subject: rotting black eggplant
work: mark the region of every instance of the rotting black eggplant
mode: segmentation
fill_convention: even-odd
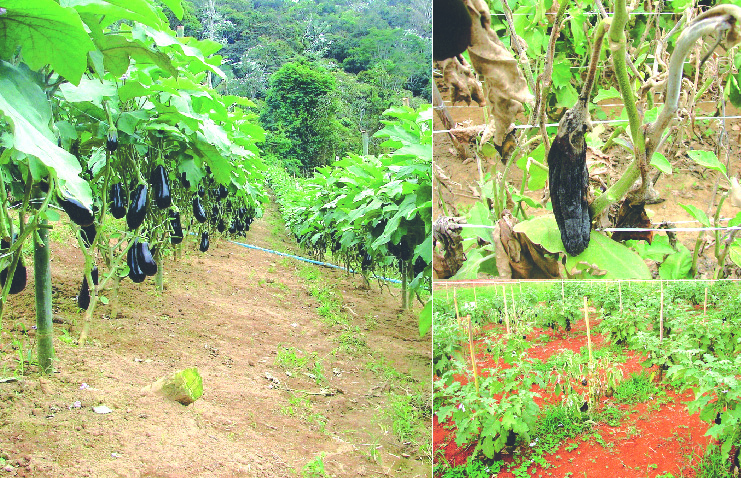
[[[25,287],[27,283],[27,271],[23,261],[22,254],[15,269],[9,290],[9,294],[16,294],[22,291]],[[0,286],[4,287],[6,280],[7,280],[8,268],[0,270]],[[0,249],[7,251],[10,247],[12,245],[3,239],[0,243]],[[18,235],[16,232],[13,236],[13,243],[17,242]],[[21,254],[20,249],[15,253]]]
[[[92,211],[75,198],[67,198],[60,195],[58,198],[58,203],[68,215],[71,221],[80,226],[90,226],[94,221],[94,215]]]
[[[141,271],[147,276],[154,276],[157,272],[157,265],[153,258],[152,253],[147,242],[137,242],[136,247],[137,261]]]
[[[90,225],[82,227],[81,230],[81,237],[85,246],[89,248],[92,244],[97,234],[97,229],[94,223]]]
[[[587,116],[586,102],[579,102],[575,107],[567,111],[559,124],[559,128],[548,155],[549,179],[550,191],[553,210],[565,250],[571,257],[579,254],[589,245],[591,226],[591,220],[587,198],[589,175],[586,163],[586,146],[585,134],[589,127]]]
[[[195,219],[200,223],[206,222],[207,217],[204,209],[199,197],[194,197],[192,202],[193,208],[193,214]]]
[[[150,182],[153,186],[155,202],[160,209],[167,209],[171,204],[171,196],[168,177],[167,176],[167,172],[163,165],[157,165],[153,171],[150,180]]]
[[[133,231],[141,225],[147,212],[147,195],[148,189],[146,184],[139,184],[131,193],[129,208],[126,216],[128,228]]]
[[[170,240],[171,244],[180,244],[183,240],[184,237],[182,227],[179,211],[170,210],[169,215],[170,222],[172,229],[170,236]]]
[[[121,219],[126,215],[127,209],[127,198],[123,187],[121,183],[117,183],[112,185],[109,193],[110,209],[112,216],[117,219]]]
[[[136,252],[138,241],[135,240],[133,244],[130,247],[127,254],[127,264],[129,268],[129,273],[128,275],[131,280],[136,283],[142,283],[146,278],[146,274],[142,271],[140,266],[138,262],[138,255]]]
[[[202,232],[202,236],[199,248],[201,252],[206,252],[209,248],[209,236],[207,231],[203,231],[205,232]]]
[[[549,185],[554,214],[566,252],[570,255],[575,256],[583,252],[589,244],[591,228],[591,216],[588,201],[589,174],[586,163],[586,142],[585,135],[591,128],[588,106],[605,31],[600,29],[601,35],[597,35],[586,79],[576,105],[567,111],[559,122],[558,130],[548,155]]]

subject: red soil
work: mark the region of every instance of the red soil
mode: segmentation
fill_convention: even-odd
[[[712,439],[704,435],[709,425],[699,420],[699,413],[688,414],[686,403],[693,399],[692,392],[677,393],[667,388],[668,400],[659,406],[654,400],[634,405],[615,404],[614,400],[602,397],[600,406],[612,404],[627,413],[621,424],[615,428],[601,422],[583,436],[566,441],[555,453],[544,456],[551,466],[547,469],[533,465],[527,470],[532,477],[561,476],[571,471],[578,477],[645,478],[671,473],[675,476],[691,477],[696,463]],[[551,337],[550,341],[533,346],[527,352],[530,357],[546,360],[552,355],[566,349],[577,352],[587,344],[584,322],[580,321],[570,333],[560,333],[545,329],[534,329],[531,338],[545,334]],[[438,457],[443,454],[450,467],[464,464],[475,448],[475,443],[458,447],[455,442],[455,429],[451,422],[441,423],[433,416],[433,445]],[[626,364],[619,364],[624,377],[647,370],[640,366],[645,357],[628,350]],[[476,362],[482,376],[487,375],[487,368],[507,366],[500,360],[497,365],[487,354],[477,354]],[[535,401],[540,405],[559,402],[561,398],[548,391],[532,387],[543,396]],[[526,456],[528,445],[522,444],[510,455],[504,455],[504,463],[511,463],[515,456]],[[605,344],[604,337],[592,333],[592,347],[596,350]],[[504,471],[495,476],[506,478],[514,477],[513,473]],[[484,340],[476,340],[477,350],[485,350]],[[504,326],[492,325],[484,328],[489,333]],[[605,444],[598,443],[594,438],[597,433]],[[466,377],[458,376],[457,380],[466,383]],[[567,452],[566,447],[575,449]]]

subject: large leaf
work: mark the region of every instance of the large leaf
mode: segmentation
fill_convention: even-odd
[[[693,205],[685,205],[680,203],[679,205],[686,211],[695,219],[701,223],[705,227],[711,227],[710,222],[705,212]]]
[[[695,162],[704,167],[710,169],[720,171],[723,175],[727,177],[726,167],[720,162],[715,153],[711,151],[694,150],[687,153]]]
[[[74,84],[78,84],[87,66],[87,55],[94,47],[77,13],[72,9],[63,7],[53,0],[6,0],[0,5],[5,11],[0,17],[0,58],[8,60],[13,58],[19,46],[23,61],[27,63],[32,70],[37,70],[49,64],[54,71]]]
[[[596,231],[591,231],[589,247],[575,258],[566,254],[554,216],[550,214],[519,223],[514,228],[515,232],[524,233],[531,241],[544,247],[548,252],[555,253],[560,252],[566,255],[566,268],[570,273],[574,270],[586,270],[589,275],[606,279],[650,279],[651,277],[648,267],[638,255],[627,247],[615,241]]]
[[[108,81],[102,82],[96,79],[89,79],[84,77],[77,86],[67,83],[61,85],[59,89],[65,100],[72,103],[83,102],[91,102],[97,106],[102,107],[103,98],[116,96],[116,89],[115,85]]]
[[[494,246],[489,244],[474,250],[467,253],[467,259],[461,268],[450,280],[473,280],[477,279],[479,273],[483,273],[494,276],[498,276],[498,270],[496,266],[496,254]]]
[[[57,142],[49,126],[51,119],[51,110],[45,94],[26,72],[5,62],[0,62],[0,111],[8,122],[14,135],[13,148],[39,160],[60,179],[60,188],[90,207],[92,202],[90,187],[79,175],[81,168],[77,159],[65,150],[57,146]]]
[[[659,274],[661,278],[666,280],[689,279],[693,278],[689,274],[692,264],[692,254],[682,243],[677,243],[678,251],[673,254],[669,255],[659,268]]]

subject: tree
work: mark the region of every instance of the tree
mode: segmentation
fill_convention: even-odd
[[[281,160],[296,173],[295,167],[299,164],[304,168],[311,168],[327,164],[333,159],[337,148],[337,132],[338,126],[336,115],[337,107],[335,95],[336,86],[333,76],[324,69],[302,62],[286,63],[271,77],[266,95],[266,105],[261,118],[262,125],[269,131],[275,133],[279,132],[290,141],[291,147],[282,154]],[[270,144],[266,144],[267,153],[278,153],[270,150]]]

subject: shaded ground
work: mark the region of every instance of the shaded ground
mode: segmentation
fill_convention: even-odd
[[[75,304],[82,268],[82,254],[74,247],[55,242],[51,247],[54,294],[57,371],[51,378],[39,378],[33,365],[24,364],[31,373],[22,377],[20,356],[35,352],[33,291],[31,287],[9,301],[0,338],[0,377],[17,376],[20,381],[0,383],[0,476],[51,477],[205,477],[380,476],[421,477],[430,475],[430,336],[418,338],[416,313],[399,313],[399,289],[363,290],[361,277],[246,248],[221,240],[213,241],[208,253],[199,253],[195,241],[186,239],[182,261],[165,263],[165,293],[156,293],[152,277],[139,286],[125,279],[120,286],[121,307],[118,319],[110,319],[111,306],[97,307],[90,341],[85,347],[74,346],[82,316]],[[141,392],[142,388],[172,371],[197,366],[204,383],[204,397],[187,407]],[[244,242],[272,249],[294,250],[272,204],[262,219],[255,221]],[[113,410],[108,414],[95,414],[91,408],[101,404]],[[65,232],[54,235],[64,242]]]

